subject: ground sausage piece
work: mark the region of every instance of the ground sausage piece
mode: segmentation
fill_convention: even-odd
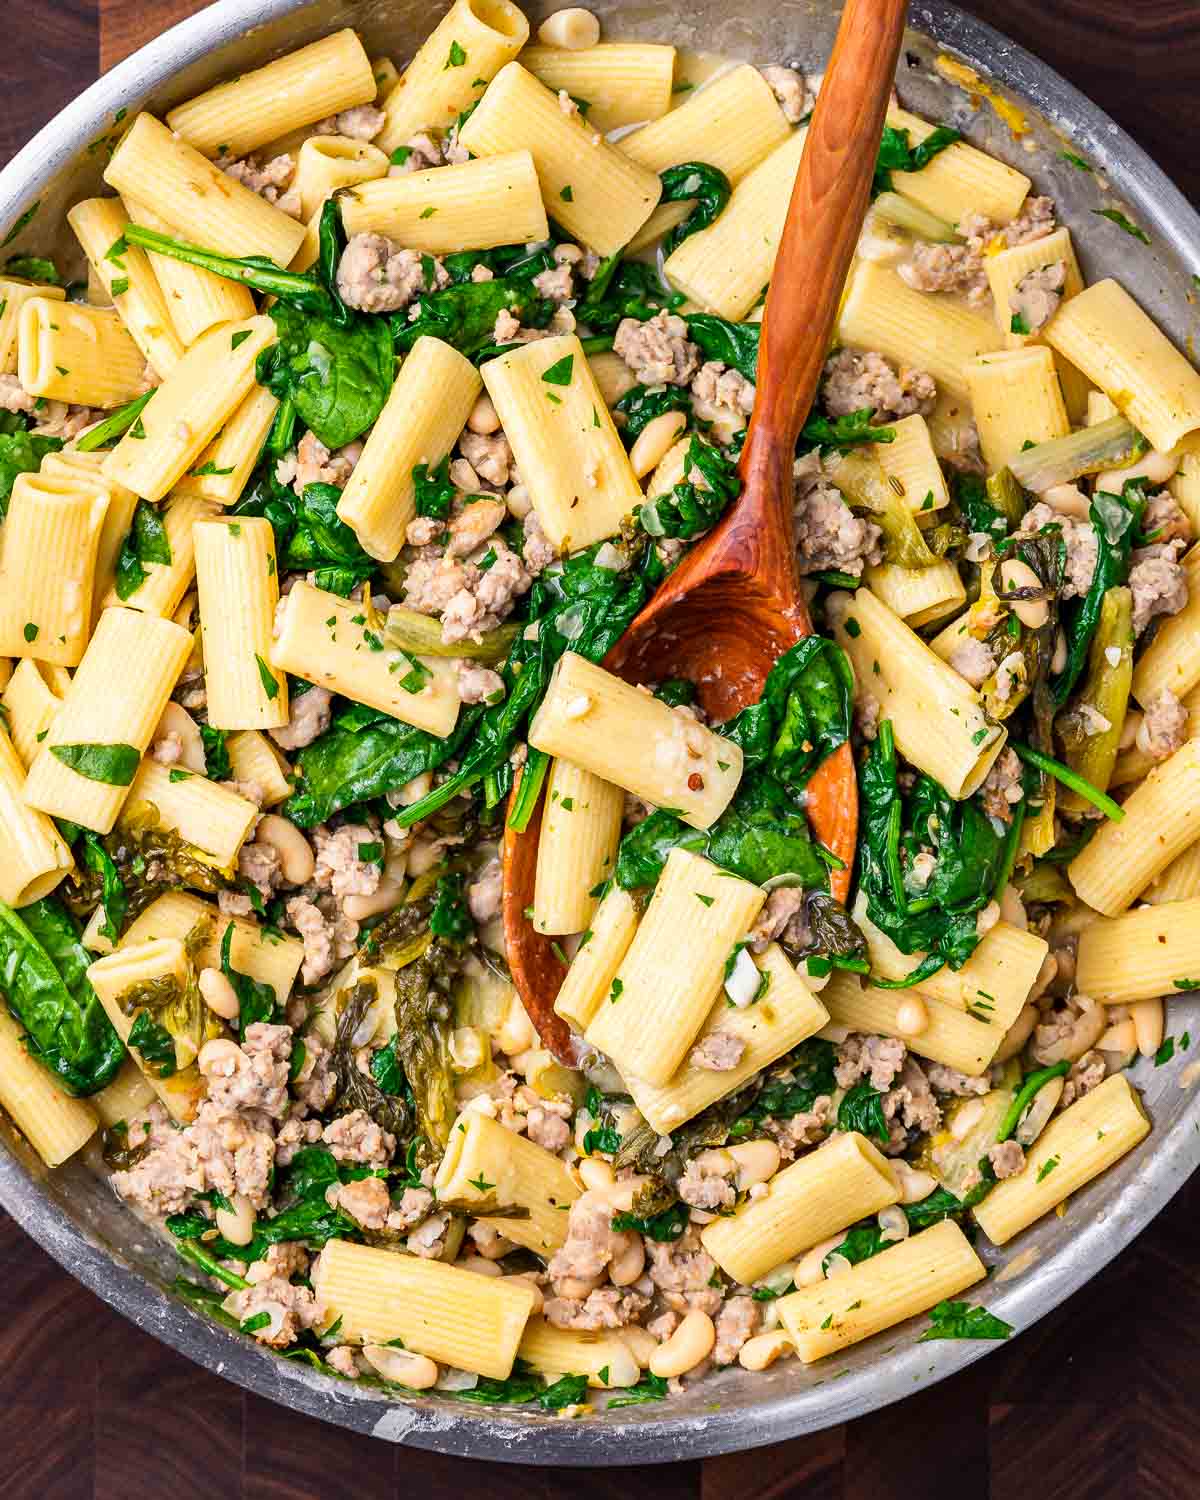
[[[314,135],[338,135],[361,141],[370,141],[382,130],[386,120],[385,112],[370,104],[363,104],[346,109],[319,122],[313,129]]]
[[[549,540],[535,511],[531,510],[524,517],[523,530],[522,557],[526,568],[532,577],[536,577],[551,563],[557,559],[558,551]]]
[[[1098,539],[1091,523],[1060,514],[1044,502],[1037,502],[1025,515],[1015,536],[1037,535],[1045,526],[1059,526],[1066,548],[1066,575],[1061,597],[1065,600],[1086,595],[1094,575],[1098,554]]]
[[[462,588],[451,597],[444,609],[442,620],[442,639],[445,644],[454,644],[469,637],[478,641],[484,633],[499,624],[511,611],[517,598],[529,589],[532,580],[521,559],[498,538],[493,538],[491,545],[497,555],[492,567],[484,573],[474,568]]]
[[[1156,761],[1166,759],[1181,746],[1187,737],[1189,712],[1169,689],[1165,689],[1147,705],[1136,739],[1136,747]]]
[[[467,704],[485,703],[490,704],[501,701],[505,695],[505,684],[501,675],[470,660],[461,659],[456,662],[457,672],[457,688],[460,701]]]
[[[278,886],[282,883],[278,851],[272,845],[251,842],[243,845],[238,856],[237,867],[239,878],[258,889],[265,902],[270,900]]]
[[[779,64],[762,65],[758,70],[771,88],[788,123],[797,125],[803,117],[808,104],[808,92],[805,79],[798,70]]]
[[[628,1325],[636,1320],[648,1305],[648,1299],[634,1290],[604,1287],[591,1292],[585,1300],[555,1297],[546,1300],[544,1310],[545,1319],[557,1328],[591,1331],[607,1328],[613,1329]]]
[[[296,454],[296,469],[293,484],[296,493],[301,496],[309,484],[322,483],[345,487],[362,452],[363,443],[355,442],[335,451],[328,449],[310,430],[300,439]]]
[[[587,1280],[602,1275],[621,1242],[612,1229],[612,1207],[585,1194],[572,1205],[568,1215],[567,1239],[550,1260],[547,1268],[552,1281],[573,1280]]]
[[[682,1201],[690,1206],[709,1211],[717,1211],[734,1205],[737,1196],[735,1187],[729,1175],[718,1170],[705,1169],[697,1160],[691,1160],[677,1184],[677,1190]]]
[[[1010,1140],[993,1144],[986,1154],[998,1181],[1017,1175],[1023,1170],[1025,1163],[1025,1153],[1018,1141]]]
[[[749,1296],[735,1296],[726,1301],[716,1320],[716,1340],[712,1357],[715,1364],[719,1366],[732,1364],[743,1346],[756,1330],[760,1319],[760,1306]]]
[[[1022,800],[1023,795],[1021,762],[1013,750],[1007,747],[993,764],[981,788],[985,812],[990,816],[998,818],[1006,823],[1011,823],[1014,805]]]
[[[648,1273],[653,1284],[664,1294],[696,1294],[710,1289],[717,1262],[702,1248],[696,1229],[690,1225],[680,1238],[672,1242],[661,1243],[646,1239],[645,1243],[648,1259]],[[676,1310],[682,1310],[691,1304],[685,1303]]]
[[[287,1093],[289,1065],[292,1046],[292,1032],[289,1026],[255,1022],[247,1026],[238,1058],[222,1052],[215,1061],[200,1068],[207,1084],[209,1098],[216,1107],[229,1112],[248,1109],[260,1110],[272,1118],[282,1119],[287,1112],[289,1103]]]
[[[264,163],[252,156],[226,163],[218,163],[227,175],[282,211],[294,217],[300,217],[301,208],[299,194],[291,186],[295,173],[295,162],[291,155],[281,154]]]
[[[854,515],[836,488],[826,481],[819,460],[801,459],[795,466],[795,507],[794,512],[798,570],[802,576],[827,570],[837,570],[859,578],[865,564],[882,562],[882,531],[876,524]]]
[[[415,251],[399,247],[385,236],[373,233],[362,233],[351,237],[340,259],[337,274],[337,289],[345,304],[366,312],[389,312],[408,306],[420,293],[442,288],[449,284],[449,275],[436,257],[424,256]],[[432,266],[432,284],[427,283],[426,274]]]
[[[825,364],[822,398],[826,411],[832,416],[843,416],[867,408],[873,409],[875,423],[882,423],[915,413],[925,413],[931,410],[936,400],[937,392],[932,376],[921,370],[902,367],[899,372],[878,352],[840,349]]]
[[[244,1277],[253,1284],[259,1284],[275,1276],[288,1280],[294,1276],[306,1274],[309,1264],[309,1255],[302,1246],[294,1242],[285,1242],[268,1246],[265,1257],[251,1263]]]
[[[548,1101],[531,1108],[526,1117],[526,1135],[536,1144],[551,1152],[561,1151],[571,1139],[569,1120],[571,1110],[569,1105],[555,1101]]]
[[[1059,259],[1046,265],[1032,269],[1019,280],[1009,296],[1009,310],[1022,326],[1014,327],[1012,331],[1037,334],[1054,315],[1061,304],[1066,275],[1066,261]]]
[[[749,934],[749,942],[753,951],[757,953],[764,951],[768,944],[781,936],[803,910],[804,896],[801,889],[782,887],[771,892]]]
[[[326,1197],[331,1207],[340,1208],[365,1229],[382,1229],[386,1227],[391,1204],[386,1182],[383,1178],[371,1176],[345,1184],[334,1184],[327,1190]]]
[[[1020,215],[998,232],[1010,248],[1042,238],[1053,232],[1056,226],[1054,201],[1047,196],[1032,196],[1027,198]],[[959,226],[962,233],[968,233],[969,220],[965,220]],[[990,240],[994,233],[989,224],[985,233]]]
[[[838,1046],[835,1074],[838,1085],[843,1088],[850,1088],[861,1079],[868,1077],[872,1087],[880,1091],[888,1090],[905,1062],[906,1050],[904,1044],[896,1038],[852,1033]]]
[[[324,1354],[325,1362],[339,1374],[345,1378],[353,1380],[359,1379],[361,1374],[356,1359],[354,1349],[348,1345],[340,1345],[326,1350]]]
[[[294,1342],[300,1331],[314,1326],[322,1320],[325,1312],[310,1289],[292,1284],[282,1277],[274,1277],[232,1294],[229,1306],[242,1324],[264,1311],[270,1315],[270,1322],[254,1330],[253,1337],[272,1348],[283,1348]]]
[[[537,292],[543,297],[559,303],[570,300],[574,295],[571,265],[563,262],[534,276],[533,285]]]
[[[949,659],[949,665],[975,687],[979,687],[995,669],[995,658],[988,644],[967,635],[954,649]]]
[[[902,280],[918,291],[929,293],[952,293],[964,296],[970,306],[978,308],[990,299],[990,289],[981,254],[969,245],[940,243],[917,240],[908,261],[899,264],[896,269]]]
[[[36,398],[26,392],[15,374],[0,374],[0,409],[13,413],[33,413],[36,403]]]
[[[310,744],[328,728],[331,716],[331,691],[319,686],[311,686],[304,694],[290,696],[290,720],[285,726],[269,730],[271,737],[280,748],[289,751],[302,748]]]
[[[480,434],[465,429],[458,441],[459,451],[482,479],[498,488],[504,487],[509,481],[513,457],[509,443],[502,433]]]
[[[322,1134],[322,1141],[329,1146],[336,1160],[385,1167],[395,1153],[396,1139],[372,1120],[363,1110],[359,1109],[336,1119],[326,1126]]]
[[[1188,588],[1186,575],[1179,561],[1186,544],[1179,538],[1165,543],[1157,543],[1134,551],[1128,583],[1133,597],[1133,631],[1138,636],[1157,616],[1177,614],[1188,603]]]
[[[981,1095],[988,1091],[989,1085],[986,1076],[972,1077],[941,1063],[929,1063],[924,1068],[930,1087],[937,1092],[958,1096]]]
[[[833,1116],[832,1097],[828,1095],[820,1095],[814,1100],[812,1110],[782,1119],[768,1118],[763,1123],[764,1133],[778,1144],[783,1161],[790,1161],[801,1150],[815,1145],[824,1138]]]
[[[745,1051],[746,1044],[744,1039],[731,1033],[718,1030],[708,1034],[701,1042],[692,1049],[688,1060],[691,1065],[708,1071],[727,1072],[737,1067]]]
[[[735,369],[729,368],[719,361],[708,361],[703,364],[693,380],[690,389],[695,402],[703,408],[702,414],[711,420],[721,409],[737,415],[749,416],[753,409],[756,396],[756,385]]]
[[[450,533],[446,548],[446,556],[453,558],[466,558],[485,542],[507,518],[507,508],[503,500],[494,498],[480,498],[472,501],[450,522]]]
[[[613,348],[629,367],[640,383],[648,385],[667,384],[687,385],[698,371],[700,364],[700,350],[687,337],[688,328],[683,319],[664,310],[645,322],[630,318],[622,319],[616,331]]]
[[[321,824],[312,832],[316,856],[313,880],[318,887],[329,890],[338,901],[350,895],[373,895],[378,888],[381,876],[381,866],[377,860],[364,860],[359,853],[363,846],[378,844],[379,838],[372,828],[364,824],[346,824],[335,832]]]
[[[900,1075],[899,1083],[888,1092],[883,1102],[883,1113],[890,1126],[890,1139],[883,1152],[889,1155],[898,1154],[906,1146],[908,1130],[913,1129],[926,1133],[937,1128],[941,1118],[941,1113],[924,1072],[911,1056],[906,1056]]]
[[[285,908],[287,920],[299,934],[304,944],[303,983],[307,985],[315,984],[332,970],[336,955],[334,924],[327,920],[316,904],[304,897],[298,896],[288,900]]]
[[[1107,1072],[1106,1064],[1102,1055],[1094,1049],[1083,1054],[1073,1065],[1065,1080],[1063,1093],[1060,1099],[1058,1108],[1060,1112],[1103,1082]]]

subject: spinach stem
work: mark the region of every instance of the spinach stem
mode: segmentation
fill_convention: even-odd
[[[518,832],[524,832],[533,814],[542,790],[549,766],[549,758],[545,753],[530,747],[508,820],[509,826]]]
[[[1004,1142],[1012,1135],[1025,1111],[1036,1094],[1054,1078],[1065,1075],[1069,1071],[1070,1063],[1062,1061],[1028,1075],[1003,1118],[996,1137],[998,1143]]]
[[[1011,747],[1022,761],[1037,768],[1073,790],[1115,822],[1121,822],[1125,815],[1123,809],[1112,799],[1081,776],[1062,763],[1030,747],[1013,743]]]
[[[233,1289],[242,1290],[247,1289],[251,1284],[247,1280],[224,1267],[194,1240],[179,1242],[177,1249],[179,1255],[206,1273],[218,1279]]]
[[[81,437],[76,446],[78,451],[91,452],[106,446],[111,440],[120,436],[131,426],[154,394],[152,389],[116,411]]]

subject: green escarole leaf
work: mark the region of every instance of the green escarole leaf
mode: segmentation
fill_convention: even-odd
[[[86,976],[92,957],[79,943],[76,925],[67,911],[54,899],[44,898],[22,908],[20,913],[0,902],[0,991],[14,1017],[25,1029],[27,1050],[52,1073],[65,1092],[88,1096],[110,1083],[123,1062],[124,1048]]]
[[[130,529],[123,540],[116,566],[116,590],[120,600],[128,600],[146,581],[148,564],[171,565],[172,554],[161,512],[146,500],[138,499]]]
[[[114,786],[127,786],[132,783],[142,756],[135,746],[123,743],[106,744],[88,743],[50,745],[52,756],[87,779]]]
[[[105,918],[99,933],[114,944],[118,941],[128,910],[128,897],[116,863],[95,832],[88,831],[83,834],[82,855],[86,867],[100,876],[102,883],[102,909]]]

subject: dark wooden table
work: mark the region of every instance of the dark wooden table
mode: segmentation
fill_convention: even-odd
[[[542,1500],[637,1495],[643,1483],[661,1500],[963,1500],[1189,1500],[1200,1495],[1200,1440],[1197,1436],[1195,1329],[1200,1320],[1200,1178],[1187,1187],[1136,1243],[1057,1312],[951,1381],[844,1427],[765,1450],[666,1469],[566,1471],[475,1464],[393,1447],[300,1417],[210,1375],[132,1327],[84,1290],[0,1213],[0,1495],[5,1500],[191,1500],[342,1500],[456,1497],[480,1484],[491,1500]],[[1200,195],[1200,154],[1190,150],[1200,123],[1200,0],[966,0],[968,7],[1041,55],[1105,107],[1192,195]],[[187,0],[4,0],[10,35],[0,63],[0,163],[96,75],[201,4]]]

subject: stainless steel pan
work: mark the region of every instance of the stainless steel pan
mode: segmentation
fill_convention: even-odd
[[[734,1368],[672,1400],[572,1423],[526,1411],[498,1412],[441,1398],[394,1399],[301,1368],[197,1316],[163,1290],[180,1268],[172,1253],[120,1206],[106,1185],[80,1161],[49,1174],[5,1125],[0,1125],[0,1200],[26,1231],[84,1283],[140,1326],[199,1363],[297,1410],[396,1442],[497,1461],[591,1465],[683,1460],[770,1443],[855,1417],[951,1374],[995,1346],[977,1343],[916,1343],[919,1327],[903,1327],[807,1371],[791,1361],[755,1377]],[[1187,295],[1200,268],[1200,220],[1165,176],[1107,116],[1034,57],[942,0],[915,0],[899,81],[902,96],[917,112],[960,126],[970,138],[1027,171],[1055,198],[1081,249],[1088,278],[1114,274],[1183,347],[1195,330],[1196,312]],[[38,201],[38,211],[6,251],[49,248],[69,204],[97,189],[107,153],[103,139],[120,113],[146,106],[160,111],[211,83],[348,23],[362,30],[371,50],[404,61],[433,23],[429,8],[412,0],[317,0],[222,0],[131,56],[76,100],[0,173],[0,238]],[[1122,1249],[1169,1199],[1200,1161],[1200,1099],[1182,1081],[1187,1055],[1159,1069],[1142,1062],[1134,1074],[1156,1126],[1141,1148],[996,1259],[1010,1274],[986,1285],[985,1302],[1020,1330],[1061,1302]],[[723,0],[691,0],[674,19],[661,4],[598,0],[606,33],[764,61],[787,59],[818,69],[831,48],[839,6],[832,0],[745,0],[732,14]],[[1016,142],[992,110],[941,79],[930,66],[942,48],[977,68],[1025,111],[1030,132]],[[1170,1028],[1200,1036],[1200,1000],[1173,999]],[[1118,205],[1152,236],[1145,248],[1093,211]],[[1072,167],[1059,153],[1067,146],[1097,168],[1095,176]]]

